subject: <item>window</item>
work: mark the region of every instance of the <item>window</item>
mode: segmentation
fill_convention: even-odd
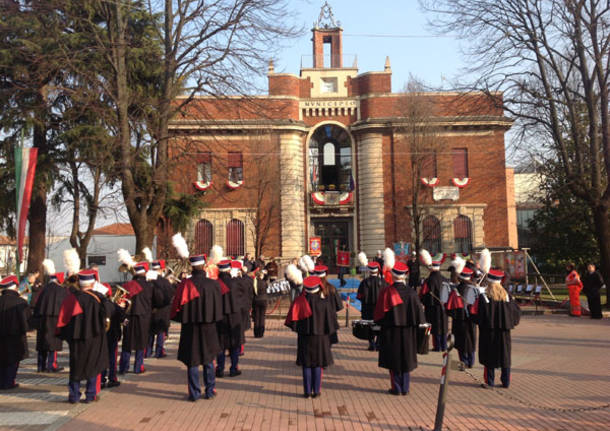
[[[421,176],[424,178],[437,178],[436,153],[426,153],[422,159],[421,164]]]
[[[441,252],[441,232],[440,221],[436,217],[432,216],[428,216],[424,218],[422,225],[423,229],[423,248],[429,251],[432,256]]]
[[[338,89],[338,81],[336,77],[334,78],[321,78],[320,87],[321,93],[337,93]]]
[[[199,155],[197,159],[197,181],[202,182],[208,183],[212,181],[211,158],[211,153],[207,152]]]
[[[465,178],[469,177],[468,170],[468,154],[467,149],[463,148],[459,148],[457,149],[453,149],[453,178]]]
[[[243,181],[243,158],[241,152],[228,152],[228,178],[230,182],[238,183]]]
[[[228,256],[243,256],[245,247],[244,246],[244,224],[241,220],[233,219],[227,223],[226,232],[226,252]]]
[[[454,225],[455,251],[459,253],[470,253],[472,249],[472,230],[470,218],[466,216],[460,215],[454,221]]]
[[[313,191],[350,191],[354,189],[351,181],[352,159],[351,138],[344,128],[334,125],[327,124],[317,128],[312,135],[309,141],[309,173]]]
[[[213,227],[212,223],[205,219],[202,219],[197,222],[195,229],[195,241],[196,253],[208,253],[212,247],[213,241]]]
[[[100,255],[96,255],[98,256],[88,256],[87,259],[88,265],[89,267],[93,265],[104,266],[106,265],[106,256]]]

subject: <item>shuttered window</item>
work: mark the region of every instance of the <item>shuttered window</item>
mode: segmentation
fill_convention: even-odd
[[[433,178],[437,177],[436,154],[434,153],[427,153],[422,157],[421,164],[421,176],[424,178]]]
[[[204,153],[200,153],[197,157],[197,180],[203,182],[212,182],[212,170],[211,161],[212,157],[210,152],[206,152]]]
[[[195,240],[196,254],[204,253],[208,254],[212,246],[213,242],[213,226],[211,222],[205,219],[202,219],[197,222],[195,229]]]
[[[422,244],[423,248],[427,250],[433,255],[437,254],[441,252],[441,230],[440,221],[436,217],[432,216],[426,216],[422,222],[423,238],[423,242]]]
[[[459,148],[457,149],[453,149],[452,153],[453,157],[453,178],[465,178],[469,177],[468,168],[468,154],[467,149],[463,148]]]
[[[226,232],[226,252],[228,256],[232,256],[236,257],[244,255],[245,246],[244,241],[244,224],[241,220],[233,219],[227,223]]]
[[[228,152],[228,171],[229,181],[236,182],[243,181],[243,157],[241,152]]]
[[[466,216],[460,215],[454,221],[454,232],[455,244],[456,252],[463,253],[470,253],[472,249],[472,228],[470,218]]]

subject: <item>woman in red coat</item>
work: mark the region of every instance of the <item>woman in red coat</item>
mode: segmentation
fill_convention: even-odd
[[[578,273],[575,269],[574,265],[570,263],[566,267],[567,275],[565,280],[569,295],[570,309],[570,316],[577,317],[581,317],[581,309],[580,300],[579,296],[583,286]]]

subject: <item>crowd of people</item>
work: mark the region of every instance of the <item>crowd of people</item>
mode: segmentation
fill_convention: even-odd
[[[268,284],[279,276],[280,268],[275,260],[269,262],[246,255],[243,259],[226,258],[220,247],[214,246],[209,255],[190,254],[183,238],[178,234],[172,239],[178,255],[190,268],[176,277],[163,260],[153,260],[150,251],[144,249],[141,261],[137,261],[125,250],[118,251],[123,270],[132,273],[132,279],[119,286],[102,283],[96,268],[82,269],[76,250],[68,250],[64,257],[66,273],[56,272],[52,262],[45,261],[46,284],[29,297],[14,275],[0,280],[0,389],[15,389],[19,362],[28,356],[27,331],[35,328],[38,372],[61,372],[56,356],[66,341],[69,347],[68,399],[70,403],[95,401],[101,389],[120,385],[119,376],[131,370],[134,374],[144,374],[146,357],[167,357],[164,347],[171,321],[181,324],[177,359],[187,367],[188,400],[211,399],[216,396],[216,379],[241,376],[240,357],[244,354],[245,332],[252,327],[255,338],[264,337]],[[442,276],[440,269],[442,263],[423,249],[420,260],[429,270],[429,276],[421,281],[418,256],[413,255],[408,263],[397,262],[389,249],[370,260],[361,252],[358,259],[366,272],[356,294],[362,305],[362,319],[369,324],[368,350],[378,352],[378,366],[389,371],[391,380],[390,394],[405,395],[410,392],[410,374],[417,366],[420,327],[430,325],[433,351],[446,351],[449,332],[449,316],[460,360],[469,368],[474,366],[478,331],[478,360],[484,367],[484,379],[487,385],[494,386],[495,369],[501,369],[501,386],[509,387],[511,362],[511,331],[519,322],[520,308],[501,283],[503,272],[490,266],[491,258],[485,249],[478,264],[457,257],[451,262],[449,279]],[[343,308],[343,302],[336,288],[327,279],[328,267],[306,255],[292,261],[283,271],[290,285],[291,305],[284,324],[297,333],[296,363],[303,371],[303,395],[307,398],[320,396],[323,369],[333,364],[332,346],[339,342],[337,312]],[[602,281],[594,267],[582,280],[571,267],[566,282],[580,289],[584,288],[594,313]],[[27,283],[36,284],[36,277],[26,277]],[[86,384],[82,400],[81,384],[84,380]],[[200,382],[200,367],[203,371],[203,389]]]

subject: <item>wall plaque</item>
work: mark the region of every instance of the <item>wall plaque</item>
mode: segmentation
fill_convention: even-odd
[[[444,200],[448,200],[457,201],[459,198],[459,188],[451,186],[444,186],[440,187],[433,187],[433,198],[435,201]]]

